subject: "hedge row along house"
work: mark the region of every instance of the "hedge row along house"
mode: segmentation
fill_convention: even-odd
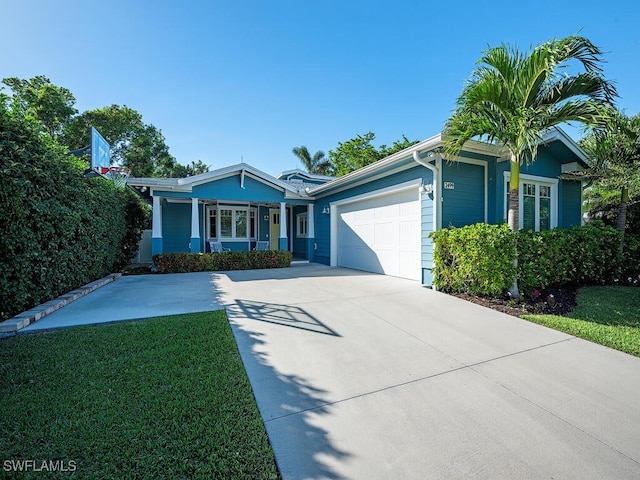
[[[256,249],[257,242],[268,242],[269,249],[290,250],[295,259],[407,278],[430,287],[432,283],[432,243],[428,233],[449,226],[459,227],[479,222],[496,223],[506,221],[508,206],[509,160],[496,145],[470,141],[456,159],[442,158],[443,137],[438,134],[384,159],[338,178],[311,174],[298,170],[286,171],[275,177],[244,163],[181,179],[130,178],[128,183],[144,196],[151,197],[153,206],[152,253],[210,251],[210,241],[220,242],[231,251]],[[558,227],[567,228],[581,224],[582,184],[569,175],[586,168],[585,154],[565,132],[555,127],[547,133],[539,147],[535,161],[522,167],[520,181],[520,227],[541,230]]]

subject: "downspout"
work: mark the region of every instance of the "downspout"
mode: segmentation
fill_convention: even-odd
[[[433,179],[432,183],[433,187],[433,231],[437,231],[439,226],[438,222],[440,210],[440,202],[438,201],[440,192],[438,187],[439,183],[439,171],[438,167],[426,161],[419,156],[419,152],[417,150],[413,152],[413,158],[415,162],[427,168],[432,171],[433,175]]]
[[[439,199],[439,190],[438,186],[440,177],[439,172],[438,160],[437,157],[434,163],[437,165],[433,165],[419,156],[419,151],[415,150],[413,153],[413,158],[415,162],[427,168],[432,171],[433,178],[432,179],[433,207],[433,222],[432,231],[437,232],[439,224],[439,216],[441,205]],[[437,290],[432,280],[431,287],[435,290]],[[423,276],[421,283],[425,285]]]

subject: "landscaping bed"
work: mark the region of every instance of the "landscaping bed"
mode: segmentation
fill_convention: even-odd
[[[577,288],[574,286],[564,286],[566,287],[550,288],[539,291],[534,295],[530,296],[524,296],[517,301],[508,296],[500,297],[492,297],[473,295],[466,293],[451,293],[453,295],[471,302],[508,314],[519,317],[529,314],[540,314],[565,315],[571,312],[576,306]]]

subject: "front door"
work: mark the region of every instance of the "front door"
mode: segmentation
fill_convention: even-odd
[[[280,218],[280,210],[270,210],[270,250],[279,250],[279,240]]]

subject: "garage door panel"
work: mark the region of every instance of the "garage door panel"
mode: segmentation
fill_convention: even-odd
[[[374,224],[373,241],[370,246],[375,247],[373,248],[397,244],[397,238],[398,234],[395,222],[384,221],[386,222],[378,222]]]
[[[416,231],[420,232],[420,224],[417,220],[399,221],[399,227],[398,232],[399,240],[398,242],[401,247],[413,247],[415,243],[415,239],[414,236]]]
[[[420,203],[416,189],[412,188],[397,192],[351,203],[338,207],[337,252],[337,264],[344,267],[397,276],[419,280],[421,251],[420,232]]]

